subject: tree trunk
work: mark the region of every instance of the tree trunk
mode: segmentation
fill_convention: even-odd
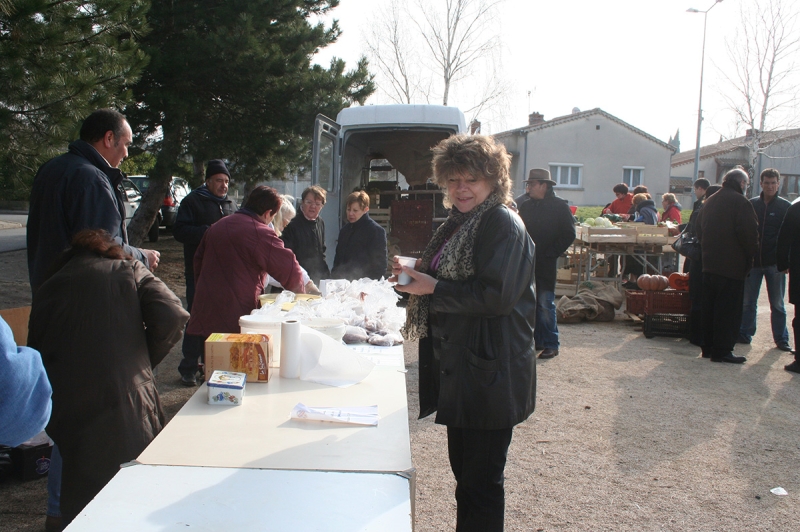
[[[152,225],[167,193],[172,176],[177,167],[177,161],[181,154],[182,143],[180,130],[174,130],[165,123],[163,127],[163,138],[154,168],[149,176],[150,184],[128,228],[128,235],[131,246],[140,246]]]

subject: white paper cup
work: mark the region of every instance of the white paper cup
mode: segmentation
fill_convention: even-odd
[[[401,266],[405,266],[413,269],[415,266],[417,258],[409,257],[398,256],[398,261]],[[411,276],[404,272],[400,272],[398,276],[398,285],[405,285],[410,283],[412,279]]]

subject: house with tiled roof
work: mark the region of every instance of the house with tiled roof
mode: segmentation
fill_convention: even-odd
[[[752,134],[752,130],[748,130],[746,135],[701,147],[698,171],[699,177],[704,177],[712,183],[720,183],[725,172],[738,165],[745,167],[756,177],[762,170],[768,168],[777,168],[782,176],[779,194],[789,199],[795,199],[800,193],[800,129],[788,129],[762,133],[759,139],[760,152],[755,160],[756,164],[751,167]],[[692,179],[694,172],[695,149],[675,154],[672,159],[672,179]],[[754,196],[760,193],[758,179],[754,179],[750,195]]]
[[[568,200],[571,205],[604,205],[615,199],[612,189],[617,183],[626,183],[630,188],[645,184],[659,205],[660,195],[669,191],[670,177],[670,159],[675,151],[675,147],[598,108],[582,112],[576,108],[571,114],[547,120],[539,113],[530,114],[527,126],[495,134],[494,138],[503,144],[512,156],[511,173],[516,197],[524,192],[524,182],[531,168],[548,168],[557,184],[554,189],[559,196]]]

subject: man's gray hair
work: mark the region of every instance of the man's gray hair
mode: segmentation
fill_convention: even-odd
[[[723,184],[728,183],[736,182],[742,190],[746,189],[747,185],[749,182],[749,177],[746,171],[740,168],[733,168],[727,172],[723,178]]]

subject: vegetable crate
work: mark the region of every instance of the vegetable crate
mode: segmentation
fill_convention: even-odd
[[[617,244],[630,243],[637,243],[637,232],[635,228],[625,228],[615,227],[611,228],[589,227],[578,226],[576,229],[576,239],[586,243],[613,243]]]
[[[673,290],[655,291],[650,290],[646,291],[642,290],[626,290],[626,308],[629,313],[638,315],[673,314],[689,314],[691,308],[691,304],[688,291]]]
[[[656,336],[667,336],[686,337],[689,333],[689,315],[691,308],[691,303],[688,291],[672,290],[657,291],[630,290],[626,292],[626,309],[630,314],[644,315],[644,326],[643,331],[646,338],[652,338]]]
[[[660,336],[685,337],[689,336],[689,318],[688,314],[655,314],[653,315],[645,315],[643,332],[646,338],[652,338],[657,335]]]

